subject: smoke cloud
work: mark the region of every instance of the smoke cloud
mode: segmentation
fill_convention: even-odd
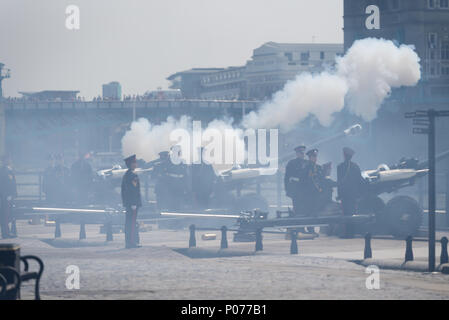
[[[279,127],[284,131],[289,131],[297,124],[309,116],[315,116],[323,126],[329,126],[332,122],[334,114],[340,111],[346,106],[350,112],[360,117],[366,121],[371,121],[377,116],[377,112],[385,98],[391,93],[392,88],[416,85],[421,76],[420,65],[420,59],[411,46],[402,45],[398,47],[391,41],[383,39],[368,38],[356,41],[343,57],[338,57],[334,68],[319,74],[302,73],[293,80],[288,82],[283,89],[275,94],[272,100],[262,105],[260,109],[245,116],[242,123],[245,128],[272,128]]]
[[[122,139],[122,153],[125,158],[135,153],[138,159],[142,159],[148,162],[158,158],[159,152],[168,151],[176,143],[170,140],[170,134],[173,130],[182,128],[190,131],[192,123],[189,117],[184,116],[177,120],[172,117],[168,117],[166,121],[159,125],[154,125],[150,123],[148,119],[141,118],[131,124],[131,128],[126,133]]]
[[[171,116],[164,122],[159,125],[152,125],[148,119],[141,118],[131,124],[131,128],[126,133],[122,139],[122,152],[124,157],[136,154],[137,158],[145,160],[147,162],[157,159],[160,151],[169,151],[171,147],[178,144],[177,140],[172,138],[172,134],[182,130],[190,136],[189,144],[190,150],[184,150],[185,145],[180,144],[182,153],[181,158],[187,161],[186,157],[189,158],[188,162],[196,161],[199,150],[195,150],[195,146],[198,147],[202,146],[207,148],[212,143],[216,148],[215,153],[220,149],[224,150],[222,155],[223,161],[229,160],[230,155],[233,160],[246,158],[244,152],[245,147],[243,130],[239,129],[235,129],[232,125],[233,119],[214,120],[204,129],[194,127],[195,122],[188,116],[182,116],[178,121]],[[196,136],[199,140],[194,142]]]
[[[346,107],[349,111],[367,121],[374,120],[383,101],[391,92],[392,88],[416,85],[421,76],[419,57],[411,46],[402,45],[398,47],[391,41],[382,39],[368,38],[356,41],[343,57],[338,57],[334,67],[319,74],[303,73],[297,76],[294,80],[287,82],[282,90],[274,94],[273,99],[260,107],[258,111],[250,113],[243,118],[241,126],[253,129],[262,128],[266,129],[279,127],[282,131],[290,131],[296,125],[308,117],[313,116],[324,126],[331,125],[335,114],[341,111]],[[177,142],[170,140],[170,133],[177,129],[184,129],[192,133],[192,121],[190,117],[184,116],[178,120],[168,116],[166,121],[159,125],[153,125],[146,119],[142,118],[132,123],[131,130],[126,133],[122,140],[123,156],[128,156],[135,153],[137,157],[149,161],[156,159],[160,151],[168,151]],[[233,137],[238,150],[242,150],[244,143],[242,130],[232,126],[232,119],[212,121],[204,131],[217,130],[224,136]],[[207,141],[201,141],[201,145],[207,147]],[[191,150],[190,155],[197,151]]]
[[[391,92],[392,88],[397,88],[403,86],[415,86],[421,77],[420,59],[412,47],[404,45],[398,47],[391,41],[380,39],[369,38],[358,41],[350,48],[345,56],[337,59],[337,72],[339,76],[345,79],[349,87],[349,91],[347,97],[347,107],[354,114],[361,117],[366,121],[371,121],[376,118],[379,109],[383,101]]]

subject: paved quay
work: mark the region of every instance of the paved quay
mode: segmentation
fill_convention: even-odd
[[[124,234],[114,234],[113,242],[106,242],[106,235],[99,233],[100,225],[86,225],[87,240],[78,241],[79,225],[62,224],[62,237],[54,241],[54,228],[42,225],[31,225],[24,221],[17,221],[19,237],[11,240],[0,240],[1,243],[14,242],[21,245],[21,255],[32,254],[43,258],[45,270],[41,280],[41,299],[192,299],[196,300],[221,299],[383,299],[449,299],[449,276],[439,273],[380,270],[380,290],[369,290],[366,286],[367,273],[365,267],[351,261],[363,259],[364,238],[342,239],[321,235],[313,240],[298,240],[299,255],[290,255],[290,241],[280,234],[264,234],[262,252],[254,253],[254,242],[238,243],[232,241],[232,232],[228,233],[229,250],[241,254],[228,257],[213,257],[198,259],[190,258],[176,250],[188,248],[189,230],[176,230],[158,229],[157,225],[151,225],[150,231],[140,233],[142,248],[124,250]],[[405,241],[389,239],[372,239],[373,259],[403,258],[405,253]],[[197,231],[196,236],[197,247],[211,252],[220,248],[220,232]],[[69,275],[65,270],[73,264],[80,269],[80,289],[68,289],[65,284]],[[413,245],[415,260],[425,260],[427,256],[427,242],[414,241]],[[32,282],[23,284],[22,299],[32,299]],[[205,233],[217,233],[216,240],[202,240],[200,236]],[[438,256],[441,248],[437,243]]]

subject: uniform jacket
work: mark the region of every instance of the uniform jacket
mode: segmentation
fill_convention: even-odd
[[[350,161],[346,161],[337,166],[337,180],[338,196],[339,198],[356,197],[360,196],[363,190],[365,183],[364,179],[361,175],[361,171],[358,165]]]
[[[140,183],[139,178],[133,170],[129,169],[125,174],[122,180],[121,189],[122,202],[124,207],[128,208],[134,205],[138,207],[142,206],[141,200],[140,187]]]
[[[309,193],[322,193],[325,177],[324,170],[323,170],[322,166],[321,166],[310,161],[309,161],[307,166],[306,169],[307,173],[306,188]]]
[[[287,164],[284,179],[284,184],[286,192],[289,197],[297,195],[304,190],[305,183],[307,178],[307,171],[308,161],[304,159],[297,158],[290,160]]]

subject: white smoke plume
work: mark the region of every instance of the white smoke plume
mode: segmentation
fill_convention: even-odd
[[[420,59],[412,47],[404,45],[398,47],[391,41],[383,39],[368,38],[356,41],[348,51],[345,56],[337,58],[335,68],[316,75],[308,73],[299,74],[294,80],[288,82],[283,89],[275,94],[272,100],[262,105],[260,109],[245,116],[242,123],[245,128],[274,128],[279,127],[284,131],[289,131],[297,124],[311,115],[315,116],[322,125],[327,126],[332,123],[334,113],[339,112],[346,106],[350,112],[360,117],[367,122],[374,119],[383,101],[391,92],[392,88],[416,85],[421,76],[420,65]]]
[[[392,88],[397,88],[403,86],[415,86],[421,77],[421,72],[419,63],[420,59],[412,47],[404,45],[398,47],[391,41],[380,39],[369,38],[361,40],[355,42],[344,57],[337,59],[337,71],[338,75],[347,81],[349,88],[346,105],[352,113],[360,117],[366,121],[371,121],[376,118],[379,109],[383,101],[391,92]]]
[[[135,153],[138,159],[142,159],[148,162],[158,158],[159,152],[165,151],[169,151],[172,146],[176,143],[170,140],[170,134],[173,130],[181,128],[187,130],[191,130],[192,123],[189,117],[184,116],[177,120],[172,117],[168,117],[166,121],[159,125],[153,125],[146,118],[141,118],[131,124],[131,128],[126,133],[122,139],[122,153],[125,158]]]
[[[288,131],[303,120],[310,116],[315,116],[322,125],[327,126],[331,124],[335,113],[340,112],[346,106],[350,112],[362,118],[366,121],[374,120],[383,101],[391,92],[392,88],[416,85],[421,76],[419,58],[412,47],[404,45],[397,47],[392,41],[381,39],[368,38],[356,41],[348,51],[345,56],[337,58],[334,68],[318,74],[302,73],[293,80],[288,82],[282,90],[273,95],[273,99],[261,106],[259,110],[246,115],[242,121],[242,127],[247,128],[280,128],[284,131]],[[142,118],[132,123],[131,130],[126,133],[122,140],[122,152],[125,157],[134,154],[148,162],[157,158],[159,152],[169,150],[176,142],[170,140],[170,133],[177,129],[184,129],[192,133],[192,121],[190,117],[184,116],[178,120],[168,116],[167,120],[159,125],[153,125],[146,119]],[[220,131],[223,136],[230,135],[236,138],[235,143],[240,149],[244,143],[242,130],[232,127],[232,120],[213,120],[203,132],[213,129]],[[207,146],[207,142],[202,141],[201,146]],[[190,156],[197,151],[191,150]]]
[[[181,129],[188,133],[190,137],[190,151],[185,150],[181,150],[182,154],[181,158],[189,157],[189,162],[196,161],[193,154],[199,151],[195,149],[193,129],[193,122],[191,118],[187,116],[182,116],[179,120],[169,117],[162,123],[158,125],[152,125],[148,119],[141,118],[131,124],[130,130],[126,132],[122,140],[122,154],[125,157],[135,154],[138,159],[142,159],[148,162],[157,159],[160,151],[169,151],[172,146],[178,144],[178,141],[171,139],[171,134]],[[243,130],[233,128],[232,123],[233,119],[226,119],[222,120],[215,120],[209,123],[207,127],[199,132],[206,137],[216,132],[223,138],[213,142],[218,143],[222,148],[217,148],[224,150],[223,155],[223,161],[230,156],[235,160],[237,157],[244,158],[244,143]],[[211,139],[201,140],[201,136],[197,147],[207,147]]]

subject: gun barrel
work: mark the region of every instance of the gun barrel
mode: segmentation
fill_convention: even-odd
[[[316,148],[320,146],[340,139],[341,138],[348,136],[354,136],[360,133],[362,129],[362,127],[360,124],[356,124],[346,129],[342,132],[328,138],[323,139],[316,142],[307,147],[312,148]],[[289,152],[289,153],[279,159],[279,163],[282,163],[287,161],[291,159],[295,156],[295,152]]]
[[[449,158],[449,150],[447,150],[443,152],[436,155],[435,158],[436,162],[438,162],[447,158]],[[418,169],[421,169],[428,168],[429,162],[427,159],[419,164]]]

